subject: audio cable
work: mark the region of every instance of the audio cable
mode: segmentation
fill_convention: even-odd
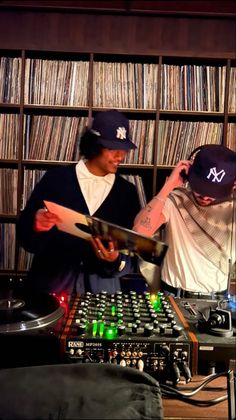
[[[232,377],[234,377],[233,371],[229,371],[227,372],[222,372],[217,374],[209,375],[209,377],[201,383],[201,385],[195,388],[189,392],[184,392],[180,389],[177,389],[165,384],[160,384],[161,391],[163,397],[178,399],[187,403],[190,404],[202,407],[206,407],[214,405],[226,400],[230,401],[229,402],[229,420],[236,418],[231,413],[232,407],[234,407],[234,402],[231,402],[234,398],[233,382]],[[227,376],[227,385],[228,393],[217,398],[205,400],[203,399],[192,399],[192,397],[202,390],[211,382],[217,378],[222,376]]]

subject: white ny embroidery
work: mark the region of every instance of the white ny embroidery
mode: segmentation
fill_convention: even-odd
[[[119,127],[118,126],[117,131],[116,137],[120,139],[126,139],[126,129],[123,127]]]
[[[210,179],[212,174],[213,178],[211,180],[213,181],[211,182],[216,182],[220,183],[225,175],[226,175],[226,173],[223,169],[218,172],[216,171],[216,167],[211,167],[213,168],[210,168],[209,174],[207,176],[208,179]]]

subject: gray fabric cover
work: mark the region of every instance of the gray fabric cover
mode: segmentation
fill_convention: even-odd
[[[42,366],[24,367],[0,370],[0,419],[50,420],[73,419],[163,419],[163,409],[160,388],[158,382],[148,374],[142,373],[132,368],[106,364],[88,363],[90,364],[69,364]]]

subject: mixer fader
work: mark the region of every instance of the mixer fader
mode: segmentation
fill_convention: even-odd
[[[129,366],[149,373],[161,380],[169,380],[177,384],[182,375],[187,382],[191,379],[190,366],[191,343],[181,321],[173,307],[170,299],[161,293],[153,294],[147,292],[139,295],[134,290],[127,293],[119,292],[110,295],[105,292],[94,294],[88,293],[74,298],[61,339],[67,361],[85,363],[111,363],[123,366]]]

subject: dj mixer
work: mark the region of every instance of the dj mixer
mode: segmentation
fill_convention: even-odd
[[[34,294],[27,292],[19,286],[0,298],[0,343],[1,349],[0,368],[9,367],[67,363],[106,363],[130,367],[149,373],[161,382],[170,382],[175,384],[182,380],[189,382],[192,376],[199,373],[208,374],[214,369],[217,373],[235,366],[236,329],[235,318],[236,303],[235,297],[221,301],[175,298],[158,293],[131,291],[109,294],[105,291],[97,294],[90,293],[71,295]]]
[[[134,290],[126,293],[119,292],[109,295],[105,292],[94,295],[88,293],[75,299],[61,337],[62,351],[71,362],[89,363],[93,362],[100,363],[106,362],[126,366],[130,366],[154,375],[160,379],[165,378],[177,383],[182,374],[188,382],[191,378],[191,342],[179,318],[176,314],[168,298],[164,297],[162,293],[154,294],[147,292],[138,295]]]

